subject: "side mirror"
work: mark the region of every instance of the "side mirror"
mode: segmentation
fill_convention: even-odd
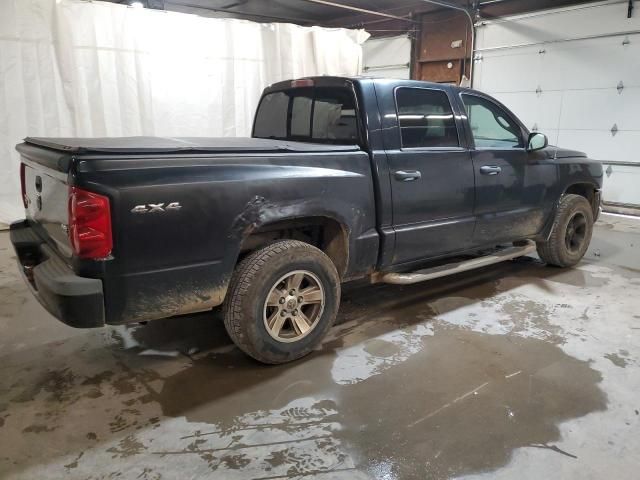
[[[548,146],[548,140],[547,136],[541,133],[533,132],[529,136],[527,146],[527,151],[536,151],[544,148]]]

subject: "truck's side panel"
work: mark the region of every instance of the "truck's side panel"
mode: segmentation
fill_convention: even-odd
[[[326,216],[339,222],[348,234],[349,250],[346,277],[362,275],[370,271],[376,263],[378,240],[375,224],[375,208],[369,158],[365,152],[261,155],[214,155],[161,158],[162,168],[154,168],[160,159],[151,157],[79,158],[75,169],[77,185],[110,196],[113,204],[114,240],[113,259],[104,263],[104,284],[107,303],[107,323],[145,320],[210,308],[221,303],[244,239],[256,229],[284,219]],[[153,209],[154,205],[180,205],[177,209]]]

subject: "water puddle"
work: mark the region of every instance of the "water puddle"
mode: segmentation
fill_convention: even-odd
[[[515,292],[504,301],[498,298],[528,281],[545,289],[549,285],[536,277],[538,266],[515,264],[428,286],[398,287],[379,286],[347,289],[339,321],[322,348],[304,360],[281,366],[261,366],[231,347],[219,319],[207,315],[153,322],[145,327],[88,334],[16,353],[3,368],[0,383],[0,434],[7,440],[0,459],[0,471],[11,472],[15,478],[42,478],[48,471],[71,478],[93,478],[95,465],[109,465],[100,475],[123,474],[152,478],[157,474],[220,478],[380,478],[443,478],[494,470],[506,464],[516,448],[544,448],[573,459],[580,452],[565,452],[554,444],[560,440],[559,423],[606,409],[607,400],[599,385],[602,376],[588,363],[569,356],[560,347],[564,332],[547,322],[554,308]],[[597,272],[556,276],[547,275],[577,285],[599,281]],[[621,352],[606,358],[620,365]],[[516,273],[505,280],[505,272]]]

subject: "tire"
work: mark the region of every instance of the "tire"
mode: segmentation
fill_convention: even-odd
[[[224,321],[227,332],[235,344],[248,355],[261,362],[269,364],[280,364],[298,359],[310,353],[322,340],[334,322],[340,303],[340,278],[332,261],[320,250],[306,243],[294,240],[285,240],[273,243],[252,253],[241,261],[236,268],[232,277],[224,306]],[[298,288],[294,288],[299,279]]]
[[[562,197],[557,209],[550,237],[546,242],[537,242],[537,253],[543,261],[549,265],[560,267],[570,267],[576,265],[585,255],[592,237],[594,220],[592,208],[586,198],[573,194],[567,194]]]

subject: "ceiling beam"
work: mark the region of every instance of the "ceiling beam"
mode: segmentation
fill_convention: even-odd
[[[256,19],[262,19],[272,21],[284,21],[294,23],[300,23],[315,24],[318,22],[314,19],[302,18],[297,18],[255,13],[248,13],[217,7],[211,7],[203,5],[195,4],[179,1],[165,0],[165,4],[169,4],[178,7],[184,7],[228,14],[234,16]]]
[[[449,10],[446,8],[435,5],[426,3],[421,0],[413,0],[413,2],[390,8],[385,10],[385,12],[393,13],[405,19],[410,18],[414,19],[414,24],[420,24],[418,17],[423,14]],[[397,20],[386,18],[378,18],[374,20],[371,15],[363,14],[353,14],[329,20],[327,24],[338,27],[355,27],[366,28],[370,24],[387,23],[395,25],[398,29]]]
[[[415,23],[415,21],[409,18],[394,15],[383,12],[375,11],[361,8],[353,6],[334,2],[326,0],[301,0],[307,2],[329,6],[357,12],[376,16],[385,17],[391,19],[404,21],[412,23]]]

